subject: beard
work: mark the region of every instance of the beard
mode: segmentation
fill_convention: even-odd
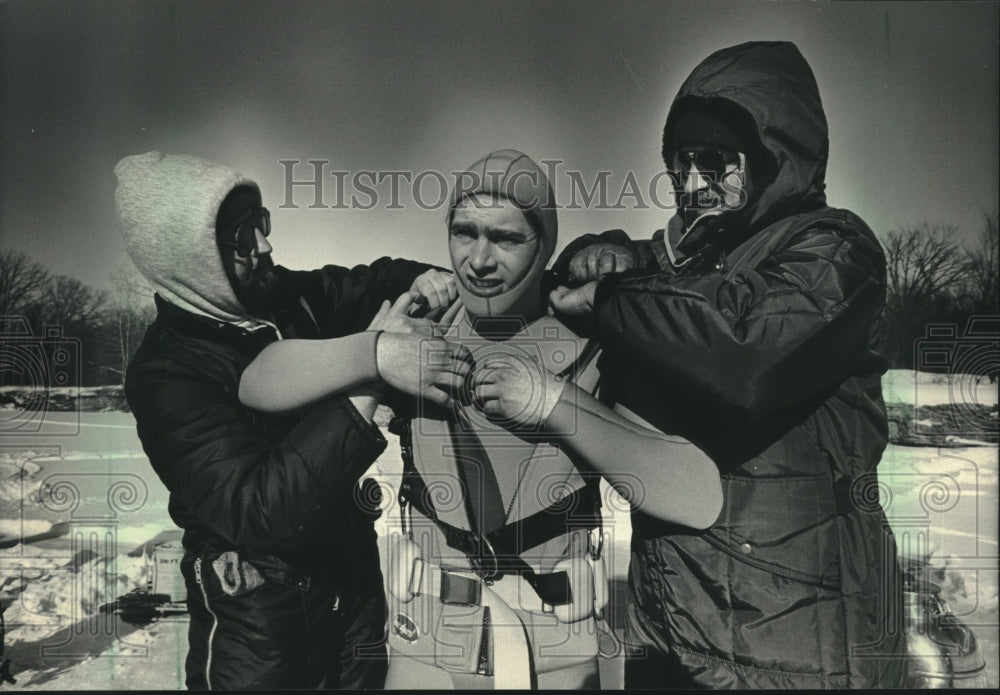
[[[239,301],[250,314],[259,318],[267,318],[277,307],[279,295],[278,290],[278,279],[274,269],[274,264],[270,254],[258,257],[257,262],[248,279],[242,283],[236,293]]]

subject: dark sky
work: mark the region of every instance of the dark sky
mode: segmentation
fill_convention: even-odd
[[[590,185],[604,169],[612,203],[631,173],[644,185],[660,170],[659,140],[667,108],[684,78],[699,61],[718,48],[749,40],[792,40],[798,45],[816,73],[830,125],[829,200],[859,213],[878,232],[925,221],[957,225],[963,238],[973,239],[984,213],[998,207],[998,3],[650,2],[160,2],[28,0],[0,3],[0,244],[28,253],[53,270],[102,287],[125,258],[114,216],[114,164],[123,156],[154,149],[195,154],[232,165],[258,181],[274,217],[275,260],[299,269],[329,262],[349,265],[387,254],[446,263],[443,208],[420,209],[404,187],[398,209],[389,209],[389,183],[377,187],[382,196],[373,210],[312,208],[313,194],[299,189],[286,209],[283,159],[326,160],[327,171],[459,171],[492,148],[515,147],[538,159],[558,159]],[[645,238],[672,213],[628,199],[622,209],[560,211],[560,247],[580,234],[618,226]],[[333,176],[326,177],[323,203],[337,204]],[[438,197],[437,179],[425,177],[424,201]],[[566,203],[568,173],[556,180],[557,200]],[[294,174],[304,179],[312,170],[303,163]]]

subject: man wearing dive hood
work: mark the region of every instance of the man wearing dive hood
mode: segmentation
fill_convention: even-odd
[[[880,379],[887,364],[879,349],[886,274],[884,255],[870,228],[852,212],[827,207],[824,191],[828,146],[826,121],[813,73],[795,46],[785,42],[752,42],[720,50],[703,61],[685,81],[670,110],[663,133],[663,160],[675,179],[678,212],[651,242],[631,242],[621,230],[580,239],[569,247],[556,264],[564,283],[549,298],[556,311],[585,316],[605,351],[601,367],[610,388],[659,428],[691,439],[713,457],[721,472],[725,501],[717,523],[702,533],[680,532],[639,512],[634,513],[627,636],[637,649],[626,665],[626,687],[794,688],[901,687],[905,679],[905,651],[899,621],[902,600],[895,542],[878,499],[876,469],[888,437]]]
[[[387,301],[415,288],[439,301],[449,282],[423,264],[385,258],[349,269],[330,265],[314,271],[293,271],[272,264],[269,218],[256,183],[226,167],[194,157],[152,152],[124,158],[116,165],[118,214],[129,255],[156,290],[157,317],[127,370],[125,389],[147,457],[170,493],[170,517],[184,530],[182,571],[186,580],[190,618],[187,684],[191,689],[380,688],[385,674],[384,623],[385,601],[371,514],[356,503],[357,480],[387,445],[371,418],[382,381],[415,395],[438,395],[436,385],[464,375],[466,361],[449,359],[449,345],[434,338],[439,360],[417,374],[413,367],[425,341],[409,332],[428,328],[389,309]],[[318,379],[339,379],[333,392],[346,394],[278,417],[244,407],[237,397],[242,370],[270,343],[293,337],[326,338],[333,349]]]
[[[398,417],[390,428],[400,434],[405,466],[401,490],[403,533],[391,537],[386,579],[390,593],[390,660],[387,688],[594,688],[598,686],[598,636],[613,646],[614,639],[600,612],[609,598],[601,539],[597,476],[605,476],[635,504],[665,522],[702,528],[712,523],[722,503],[718,475],[712,460],[689,443],[646,428],[637,418],[617,413],[595,399],[597,347],[545,314],[544,270],[556,244],[557,219],[548,179],[534,161],[516,150],[498,150],[477,161],[458,179],[447,219],[450,254],[461,301],[442,321],[448,342],[467,348],[476,370],[464,383],[456,383],[457,402],[447,409],[419,402],[406,418]],[[323,341],[283,341],[268,348],[273,361],[269,380],[263,370],[246,371],[240,391],[248,397],[269,394],[271,379],[304,396],[299,404],[317,396],[310,382],[278,364],[311,364]],[[655,495],[640,480],[656,487]],[[618,463],[629,460],[627,472]]]

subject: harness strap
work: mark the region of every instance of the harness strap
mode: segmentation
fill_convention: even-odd
[[[542,601],[552,606],[562,606],[573,602],[573,595],[568,575],[564,572],[537,573],[519,554],[567,531],[569,514],[554,512],[550,509],[543,510],[485,536],[454,526],[437,518],[433,508],[424,505],[422,498],[420,503],[413,502],[414,508],[435,523],[442,533],[448,546],[466,555],[483,579],[493,581],[507,574],[520,574]],[[581,498],[594,493],[590,487],[576,490],[571,497]],[[591,528],[597,525],[590,516]],[[580,519],[575,519],[576,523],[583,525]],[[527,537],[532,531],[538,535]]]
[[[480,533],[490,532],[503,526],[505,522],[505,514],[498,482],[490,459],[466,414],[463,410],[458,409],[456,417],[448,419],[448,429],[456,454],[455,463],[460,484],[463,489],[463,495],[470,527],[474,531]]]
[[[399,437],[404,468],[398,499],[402,508],[407,503],[436,524],[445,537],[448,546],[465,554],[482,580],[493,581],[508,573],[520,574],[544,602],[552,606],[566,605],[572,602],[571,586],[567,572],[539,574],[520,557],[521,553],[576,528],[593,528],[600,525],[600,497],[596,479],[588,479],[586,485],[547,508],[504,526],[502,505],[499,490],[487,453],[477,438],[470,447],[464,446],[473,430],[460,412],[458,420],[449,423],[449,430],[460,454],[458,471],[464,491],[471,530],[458,528],[440,519],[433,506],[425,484],[414,462],[411,420],[394,416],[388,430]],[[590,339],[573,362],[556,375],[561,379],[574,380],[599,351],[596,342]]]
[[[507,573],[521,574],[545,603],[555,606],[572,603],[572,595],[569,578],[565,572],[538,574],[519,554],[575,528],[593,528],[599,525],[600,519],[594,511],[599,506],[599,493],[593,484],[578,489],[555,505],[484,535],[454,526],[439,519],[419,475],[408,476],[404,465],[404,477],[400,493],[401,500],[413,505],[416,510],[433,521],[442,533],[448,546],[465,554],[484,579],[495,580]],[[573,514],[578,509],[588,510],[585,514]]]

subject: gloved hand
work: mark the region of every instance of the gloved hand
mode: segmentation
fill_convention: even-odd
[[[585,247],[579,251],[571,258],[568,269],[568,276],[570,283],[581,284],[601,279],[609,273],[622,272],[636,268],[637,262],[634,251],[624,246],[610,243],[597,243]]]

